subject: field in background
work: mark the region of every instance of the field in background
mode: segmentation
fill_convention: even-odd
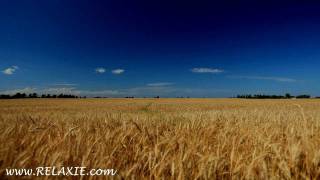
[[[320,179],[320,100],[254,100],[232,99],[74,99],[67,100],[62,99],[25,99],[21,100],[0,100],[0,177],[4,178],[4,168],[31,168],[39,166],[84,166],[92,168],[113,168],[119,171],[115,178],[136,179],[210,179],[233,178],[260,179]]]

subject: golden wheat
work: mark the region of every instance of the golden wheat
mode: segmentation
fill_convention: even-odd
[[[320,179],[320,100],[252,100],[230,99],[82,99],[78,100],[48,99],[25,100],[0,100],[0,178],[10,178],[5,176],[5,168],[33,168],[39,166],[84,166],[94,168],[113,168],[118,170],[117,175],[114,179],[286,179]],[[97,179],[102,177],[90,176],[86,179]]]

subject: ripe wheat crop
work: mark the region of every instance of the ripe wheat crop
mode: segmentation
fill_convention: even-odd
[[[320,179],[320,100],[254,100],[232,99],[80,99],[76,100],[52,99],[25,99],[21,100],[0,100],[0,179],[15,179],[5,175],[5,168],[33,168],[39,166],[83,166],[93,168],[112,168],[117,170],[117,176],[107,178],[120,179]],[[83,179],[99,179],[104,177],[87,176]],[[73,179],[76,177],[62,177],[68,179]],[[30,180],[35,177],[23,177]]]

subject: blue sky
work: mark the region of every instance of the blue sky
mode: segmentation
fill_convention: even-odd
[[[30,92],[47,93],[68,93],[92,96],[122,97],[127,96],[152,96],[173,97],[180,96],[203,97],[230,97],[238,94],[249,93],[283,94],[287,92],[294,94],[309,94],[320,97],[319,61],[320,55],[320,3],[296,2],[256,2],[244,1],[219,3],[212,1],[130,1],[126,0],[114,1],[35,1],[31,0],[25,1],[4,0],[0,2],[0,93]]]

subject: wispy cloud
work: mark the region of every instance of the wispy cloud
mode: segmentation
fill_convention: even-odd
[[[106,71],[106,69],[102,67],[99,67],[95,69],[95,72],[101,74],[105,73]]]
[[[112,97],[121,97],[121,96],[123,93],[118,90],[79,90],[79,94],[81,94],[83,96],[87,96],[91,97],[95,96]]]
[[[13,66],[9,67],[3,70],[2,73],[6,75],[11,75],[15,73],[15,71],[19,69],[18,66]]]
[[[156,83],[151,83],[147,84],[147,86],[154,87],[169,86],[174,84],[175,83],[165,82],[158,82]]]
[[[0,91],[0,94],[13,95],[17,93],[27,93],[25,94],[37,93],[38,95],[47,94],[55,95],[64,94],[68,94],[85,96],[92,97],[96,96],[109,97],[121,97],[126,95],[123,93],[127,93],[130,91],[124,90],[110,90],[106,89],[102,90],[84,90],[78,89],[75,87],[62,87],[42,88],[35,88],[27,87],[25,88],[18,89],[6,90]]]
[[[294,82],[298,81],[295,79],[284,77],[280,77],[264,76],[228,76],[228,78],[241,79],[245,79],[260,80],[268,80],[282,82]]]
[[[123,89],[122,92],[131,96],[141,97],[146,96],[150,97],[155,96],[168,96],[176,91],[176,89],[170,86],[144,86],[140,87],[136,87],[127,89]]]
[[[69,83],[56,83],[52,84],[49,85],[53,86],[76,86],[79,84]]]
[[[56,87],[58,88],[52,88],[38,89],[36,92],[40,94],[54,94],[56,95],[61,94],[65,94],[80,95],[81,92],[75,88],[73,87],[60,87],[62,88]]]
[[[124,73],[126,71],[123,69],[115,69],[111,71],[113,74],[118,74],[116,75]]]
[[[66,87],[58,88],[60,87],[54,88],[37,88],[28,87],[20,89],[16,89],[0,91],[0,94],[5,94],[12,95],[18,93],[24,93],[28,94],[32,93],[45,94],[57,94],[55,95],[62,94],[70,94],[79,95],[80,93],[80,91],[73,87]]]
[[[207,73],[216,74],[223,73],[224,71],[223,69],[211,68],[207,68],[201,67],[203,68],[195,68],[191,69],[191,72],[196,73]]]
[[[211,97],[215,97],[224,95],[231,90],[211,89],[184,88],[179,88],[171,86],[149,86],[147,85],[145,86],[128,88],[124,89],[114,89],[90,90],[79,89],[75,87],[63,87],[41,88],[37,88],[25,87],[27,88],[8,90],[0,91],[0,94],[8,94],[12,95],[18,93],[24,93],[28,94],[33,93],[37,93],[38,95],[47,94],[55,95],[64,94],[70,94],[79,96],[96,97],[94,96],[107,97],[123,97],[127,96],[142,97],[152,97],[156,96],[167,97],[176,97],[181,96],[188,97],[186,96],[197,97],[205,97],[203,96]]]
[[[18,93],[24,93],[28,94],[36,92],[37,90],[36,88],[26,87],[27,88],[16,89],[6,90],[0,91],[0,94],[12,95]]]

